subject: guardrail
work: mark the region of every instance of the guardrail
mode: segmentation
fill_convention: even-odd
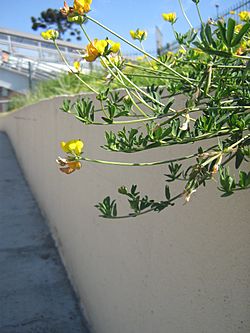
[[[0,45],[1,49],[6,51],[15,56],[21,56],[30,58],[34,60],[54,62],[60,63],[61,59],[52,42],[44,40],[38,35],[31,34],[19,32],[7,29],[0,29]],[[80,46],[75,44],[58,40],[58,45],[63,54],[68,57],[72,62],[80,57],[78,51]]]

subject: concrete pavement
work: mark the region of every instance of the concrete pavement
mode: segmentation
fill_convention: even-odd
[[[87,325],[80,311],[78,303],[56,249],[48,228],[29,189],[17,162],[12,148],[6,135],[0,132],[0,333],[88,333]]]

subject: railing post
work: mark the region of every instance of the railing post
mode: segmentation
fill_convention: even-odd
[[[28,74],[29,86],[30,92],[32,89],[32,65],[30,61],[28,63]]]

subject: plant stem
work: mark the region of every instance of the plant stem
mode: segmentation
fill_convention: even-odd
[[[92,42],[85,29],[81,23],[80,26],[85,36],[89,42],[89,43],[93,43]]]
[[[128,67],[136,68],[139,69],[143,71],[147,71],[153,73],[151,72],[155,73],[159,73],[164,74],[166,75],[166,71],[162,71],[154,69],[152,69],[148,67],[143,66],[130,63],[126,63],[124,64]],[[174,76],[170,76],[170,78],[174,78],[179,79],[181,78],[177,78]]]
[[[149,117],[137,104],[127,88],[125,89],[133,104],[137,109],[144,117],[149,118]],[[118,72],[118,77],[120,78],[122,82],[124,82],[121,77],[119,73]]]
[[[143,167],[160,165],[181,161],[193,158],[198,156],[200,154],[196,153],[190,155],[178,158],[167,160],[158,161],[150,162],[132,162],[134,163],[126,162],[120,162],[110,161],[95,159],[91,159],[86,157],[82,157],[81,160],[89,162],[107,165],[123,166],[130,167]]]
[[[82,79],[81,78],[79,75],[72,70],[68,62],[62,53],[57,44],[55,40],[54,39],[54,44],[58,52],[61,57],[61,58],[70,71],[72,73],[77,77],[79,81],[83,83],[87,88],[96,94],[98,94],[98,91],[97,91]]]
[[[194,28],[187,16],[185,11],[181,0],[178,0],[179,4],[181,8],[181,10],[183,14],[183,15],[185,18],[191,29],[195,29]]]
[[[161,65],[166,68],[177,76],[181,78],[187,82],[191,85],[193,85],[193,83],[186,77],[182,75],[155,57],[149,54],[148,52],[144,51],[143,50],[127,40],[120,35],[110,29],[98,21],[87,15],[86,14],[86,18],[95,23],[118,38],[132,47],[140,52],[144,54],[155,61]]]
[[[172,30],[175,37],[176,33],[176,32],[174,28],[174,24],[171,24]],[[177,41],[183,50],[186,52],[186,50],[182,44],[180,44],[178,40]]]
[[[107,218],[112,219],[121,219],[135,217],[146,214],[150,212],[155,211],[155,208],[151,208],[146,210],[145,211],[136,213],[132,213],[128,215],[118,216],[110,216]],[[167,201],[165,201],[166,205],[168,205],[179,198],[183,196],[183,192],[181,193],[180,193],[171,199]],[[102,216],[101,214],[101,216],[105,218],[105,216]]]
[[[165,106],[165,105],[148,94],[135,84],[120,70],[117,66],[110,62],[108,58],[106,58],[113,67],[117,70],[124,79],[136,89],[136,91],[138,91],[144,95],[145,96],[152,100],[152,102],[154,102],[163,107]]]
[[[203,22],[202,17],[200,11],[199,5],[200,4],[196,3],[196,7],[199,18],[201,25],[203,25]]]
[[[103,61],[103,63],[104,65],[114,78],[115,77],[125,88],[128,94],[129,88],[124,82],[120,76],[119,73],[120,75],[119,71],[117,76],[112,70],[106,63],[105,60],[109,60],[108,61],[111,65],[113,65],[108,58],[104,58]],[[141,98],[136,97],[142,102],[140,103],[142,103],[154,111],[154,109],[147,103]],[[137,106],[144,117],[150,118],[149,117],[139,106]]]

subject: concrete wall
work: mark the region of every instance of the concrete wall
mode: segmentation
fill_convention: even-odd
[[[1,67],[0,68],[0,87],[3,87],[10,90],[21,93],[26,93],[29,89],[29,79],[28,75],[23,74],[19,72],[8,67],[7,68]],[[37,80],[33,79],[32,78],[33,84],[37,83]]]
[[[118,196],[116,190],[118,186],[138,183],[143,192],[160,199],[163,195],[165,166],[141,169],[95,165],[86,163],[80,171],[68,176],[59,172],[55,160],[60,152],[59,141],[75,138],[82,138],[85,142],[85,151],[87,157],[137,161],[145,161],[169,158],[195,150],[195,146],[183,146],[182,149],[156,150],[135,155],[110,154],[99,148],[103,141],[104,127],[84,126],[72,117],[58,110],[63,98],[54,98],[9,114],[0,118],[0,129],[8,133],[26,177],[35,195],[42,210],[46,215],[58,244],[68,271],[87,311],[87,316],[95,333],[250,333],[250,327],[250,248],[249,197],[246,191],[223,200],[216,190],[217,183],[212,181],[206,190],[201,189],[193,197],[190,204],[186,205],[180,200],[176,206],[158,214],[151,214],[133,219],[114,221],[99,218],[94,204],[103,199],[105,195]],[[121,200],[122,210],[126,210]]]

